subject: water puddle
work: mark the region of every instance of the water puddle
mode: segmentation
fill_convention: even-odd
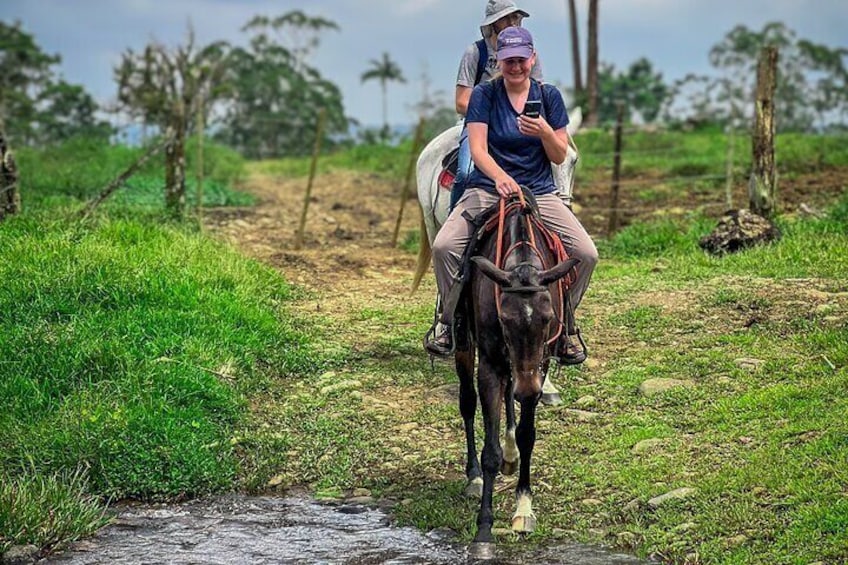
[[[114,521],[91,538],[74,544],[68,551],[46,558],[38,563],[94,564],[99,563],[140,564],[215,564],[342,563],[355,565],[388,564],[442,564],[471,562],[464,546],[452,542],[449,536],[435,532],[427,534],[414,529],[392,526],[388,515],[381,510],[357,505],[336,505],[322,504],[306,498],[282,498],[230,495],[222,497],[170,505],[124,505],[114,508],[119,512]],[[635,565],[643,562],[631,556],[608,553],[601,549],[576,545],[564,545],[521,553],[499,549],[497,558],[485,563],[506,564]]]

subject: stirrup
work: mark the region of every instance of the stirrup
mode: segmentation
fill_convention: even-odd
[[[448,357],[452,355],[456,352],[456,346],[455,325],[442,323],[443,331],[449,333],[450,347],[449,349],[438,346],[436,342],[442,335],[436,335],[437,323],[432,326],[425,335],[424,340],[424,348],[431,356]]]
[[[566,331],[559,339],[565,342],[563,347],[556,357],[559,365],[578,365],[584,362],[588,356],[588,350],[579,328],[576,328],[576,334],[568,334]],[[571,337],[577,337],[580,349],[573,355],[569,355],[568,349],[571,344]]]

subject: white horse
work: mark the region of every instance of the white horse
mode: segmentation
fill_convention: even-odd
[[[450,200],[450,188],[441,187],[439,181],[443,160],[448,153],[458,146],[462,125],[458,123],[437,136],[426,145],[418,158],[416,174],[418,199],[421,207],[423,223],[422,232],[426,231],[426,240],[422,236],[419,250],[418,263],[412,287],[414,293],[430,264],[432,244],[438,231],[447,219]],[[573,136],[582,124],[582,109],[577,107],[569,114],[570,120],[567,129],[569,136],[569,145],[564,163],[558,165],[552,163],[552,172],[556,187],[556,194],[567,204],[571,204],[574,181],[574,170],[579,156],[577,147],[573,140]],[[560,402],[559,393],[547,377],[544,387],[542,401],[546,404],[556,404]]]

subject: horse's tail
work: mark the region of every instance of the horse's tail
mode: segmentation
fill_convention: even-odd
[[[429,269],[432,251],[422,212],[420,219],[420,242],[416,268],[411,288],[410,294],[413,294],[418,288],[425,272]]]

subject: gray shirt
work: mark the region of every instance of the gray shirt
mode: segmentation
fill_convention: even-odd
[[[461,59],[456,81],[456,85],[472,88],[475,86],[474,81],[476,75],[479,56],[479,52],[475,43],[473,43],[466,48]],[[485,83],[491,80],[497,71],[497,63],[495,50],[491,45],[487,43],[488,49],[488,59],[483,73],[480,80],[481,83]],[[542,73],[542,69],[540,58],[537,53],[536,61],[531,72],[531,77],[540,82],[543,82]]]

